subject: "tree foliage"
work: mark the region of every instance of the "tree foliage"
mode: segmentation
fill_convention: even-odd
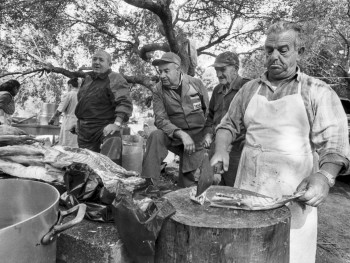
[[[189,66],[189,58],[185,45],[187,39],[195,42],[198,56],[212,57],[226,50],[235,51],[241,46],[243,71],[248,77],[255,77],[263,68],[263,55],[261,49],[261,39],[268,25],[280,19],[285,19],[302,23],[309,33],[307,41],[310,52],[302,63],[303,67],[312,75],[327,76],[348,72],[348,51],[346,47],[349,25],[347,11],[341,8],[345,0],[336,1],[316,0],[297,1],[261,0],[181,0],[177,1],[163,0],[83,0],[5,0],[0,2],[1,18],[1,39],[0,46],[1,58],[0,78],[18,77],[25,88],[20,101],[23,105],[30,97],[34,96],[42,101],[58,101],[68,76],[84,76],[78,68],[90,66],[90,57],[98,49],[104,49],[111,54],[114,62],[113,69],[122,73],[132,86],[133,99],[141,103],[151,92],[157,70],[149,63],[163,51],[172,51],[180,55],[183,62],[182,69],[187,72]],[[198,65],[196,73],[200,78],[205,72],[203,65]],[[54,69],[55,73],[43,73],[42,68]],[[215,80],[206,79],[206,83],[211,85]],[[333,69],[328,61],[333,61]],[[321,65],[323,70],[317,70]]]
[[[317,1],[302,1],[294,8],[294,18],[304,21],[303,26],[305,38],[304,40],[307,53],[302,62],[302,66],[309,74],[320,78],[328,83],[341,95],[347,96],[350,85],[350,7],[350,2],[345,0],[321,0]]]

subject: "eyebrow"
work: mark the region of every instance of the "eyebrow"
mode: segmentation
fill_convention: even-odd
[[[290,45],[287,44],[283,45],[277,46],[277,49],[280,49],[286,47],[290,47],[288,46]],[[265,45],[265,48],[273,48],[274,50],[274,47],[270,45]]]

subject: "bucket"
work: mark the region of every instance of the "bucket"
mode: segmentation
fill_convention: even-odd
[[[40,114],[38,120],[39,120],[39,124],[44,125],[48,125],[49,120],[53,117],[58,107],[58,104],[52,103],[43,103],[41,109]]]
[[[142,170],[143,151],[143,139],[141,136],[137,135],[122,135],[123,148],[122,151],[122,167],[126,169],[126,170],[130,170],[135,171],[141,174]]]

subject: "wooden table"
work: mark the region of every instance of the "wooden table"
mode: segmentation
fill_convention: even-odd
[[[50,125],[30,124],[12,124],[12,126],[17,128],[21,129],[31,135],[37,136],[42,135],[52,135],[53,137],[53,144],[55,141],[55,136],[58,136],[60,133],[60,126]]]

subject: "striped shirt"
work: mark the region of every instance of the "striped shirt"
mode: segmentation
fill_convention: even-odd
[[[312,148],[316,150],[320,158],[319,163],[320,167],[325,163],[332,163],[344,166],[340,173],[350,173],[349,165],[350,153],[348,127],[347,117],[337,94],[324,82],[302,73],[298,68],[296,74],[292,77],[285,80],[276,88],[267,80],[267,71],[259,78],[246,83],[239,91],[231,103],[228,113],[223,118],[217,129],[226,129],[230,131],[234,140],[244,127],[244,116],[248,105],[261,83],[259,94],[265,97],[270,101],[277,100],[285,96],[298,93],[298,83],[301,82],[301,94],[305,107],[310,125],[310,141]]]

